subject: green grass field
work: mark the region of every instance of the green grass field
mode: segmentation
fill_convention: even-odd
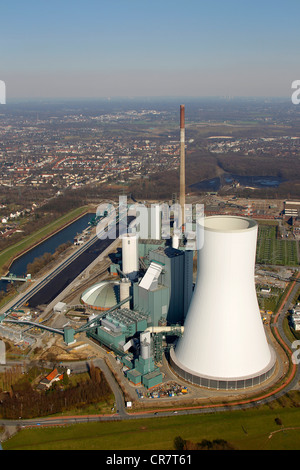
[[[39,428],[22,430],[10,439],[2,444],[3,450],[20,450],[25,449],[46,450],[174,450],[173,442],[175,437],[179,435],[185,440],[199,442],[203,439],[223,439],[231,443],[237,450],[300,450],[300,409],[294,408],[275,408],[263,407],[255,410],[240,411],[162,418],[141,419],[126,421],[82,424],[60,427]],[[275,418],[281,419],[282,427],[275,423]]]

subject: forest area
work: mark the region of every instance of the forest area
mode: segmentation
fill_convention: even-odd
[[[0,374],[0,417],[3,419],[19,419],[19,417],[26,419],[51,415],[70,410],[79,410],[91,404],[102,403],[108,403],[112,397],[112,392],[103,374],[100,369],[91,364],[88,377],[80,381],[73,385],[65,371],[62,382],[56,382],[47,390],[37,390],[36,386],[38,377],[41,376],[41,370],[34,367],[26,374],[22,374],[21,369],[17,368]]]

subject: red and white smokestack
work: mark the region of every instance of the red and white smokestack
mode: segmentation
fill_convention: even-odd
[[[181,104],[180,109],[180,203],[182,214],[182,226],[184,223],[184,217],[185,195],[185,106]]]

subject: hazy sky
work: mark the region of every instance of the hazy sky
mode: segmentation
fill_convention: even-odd
[[[6,82],[7,98],[70,97],[147,96],[291,96],[291,83],[300,77],[300,41],[299,0],[88,0],[11,0],[2,3],[0,10],[0,79]]]

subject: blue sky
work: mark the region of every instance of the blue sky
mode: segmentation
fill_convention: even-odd
[[[8,97],[67,97],[144,96],[291,96],[291,82],[300,78],[300,45],[299,2],[295,0],[251,0],[181,0],[54,0],[47,2],[43,0],[12,0],[1,5],[0,54],[0,78],[6,82]]]

